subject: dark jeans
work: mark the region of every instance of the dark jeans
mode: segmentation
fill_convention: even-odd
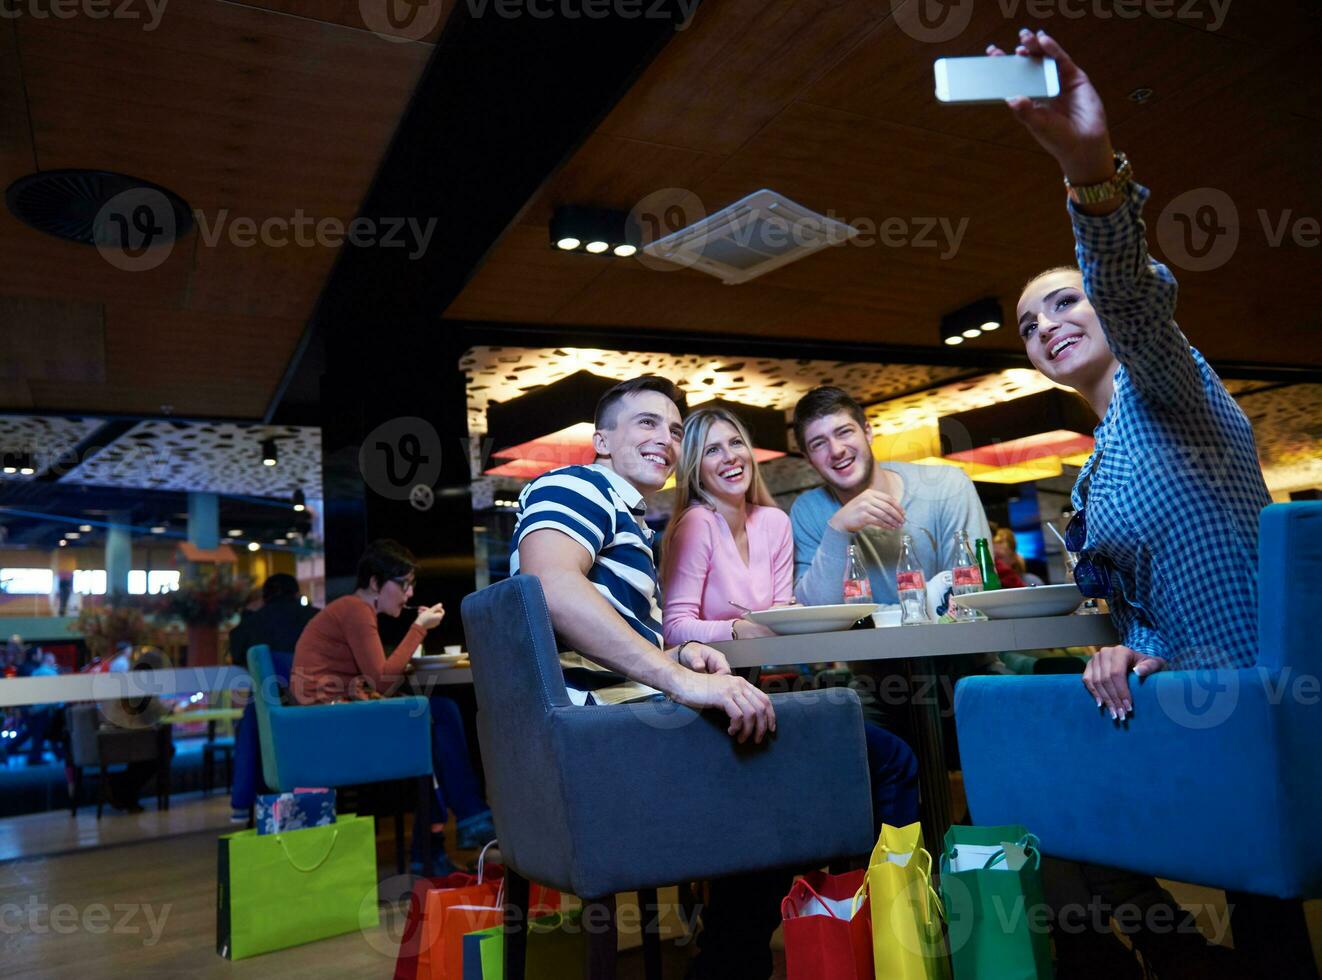
[[[451,699],[433,694],[429,699],[431,722],[434,783],[432,823],[442,823],[446,820],[447,808],[454,811],[457,820],[463,820],[487,811],[488,807],[481,794],[477,777],[472,764],[462,718],[458,705]]]
[[[44,746],[47,740],[51,740],[52,747],[58,759],[62,754],[60,747],[50,733],[57,711],[55,707],[42,705],[28,709],[24,722],[13,742],[8,747],[8,752],[16,755],[20,746],[29,741],[28,765],[38,765],[42,762]]]

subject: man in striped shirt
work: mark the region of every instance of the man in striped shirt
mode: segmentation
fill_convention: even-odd
[[[719,708],[729,717],[729,733],[742,742],[750,737],[759,742],[776,724],[769,696],[731,672],[725,657],[713,648],[692,641],[666,651],[663,645],[653,533],[644,520],[646,495],[660,490],[674,469],[682,430],[678,389],[665,378],[646,376],[620,383],[600,398],[594,423],[594,464],[557,468],[526,485],[521,495],[511,558],[511,574],[533,574],[540,579],[554,628],[562,644],[576,653],[561,654],[567,687],[574,704],[611,703],[662,695],[694,708]]]

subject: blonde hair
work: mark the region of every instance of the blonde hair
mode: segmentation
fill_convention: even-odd
[[[753,506],[775,506],[775,502],[762,477],[751,437],[744,423],[734,414],[725,408],[698,408],[688,416],[684,423],[679,459],[675,473],[676,486],[672,515],[662,540],[663,581],[667,578],[673,550],[671,546],[680,520],[688,508],[700,504],[714,510],[715,502],[701,484],[701,463],[705,446],[712,426],[718,422],[724,422],[732,426],[748,448],[752,470],[752,476],[744,500]]]

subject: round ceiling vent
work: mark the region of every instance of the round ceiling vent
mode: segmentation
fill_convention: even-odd
[[[5,191],[6,205],[13,215],[31,227],[62,239],[87,244],[102,244],[111,239],[118,241],[132,234],[151,243],[172,241],[187,234],[193,223],[191,211],[186,201],[173,191],[139,178],[107,171],[66,169],[39,172],[16,179]]]

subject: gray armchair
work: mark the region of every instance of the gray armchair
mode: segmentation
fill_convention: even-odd
[[[539,579],[519,575],[467,597],[461,606],[478,704],[477,726],[500,849],[507,866],[507,916],[512,926],[526,923],[528,879],[613,907],[614,893],[637,890],[645,906],[658,886],[774,868],[810,868],[870,851],[872,814],[861,707],[853,690],[841,689],[774,696],[778,732],[761,745],[739,744],[727,734],[725,716],[661,702],[581,708],[570,704],[559,666],[556,643]],[[590,978],[614,976],[614,925],[589,937]],[[524,933],[520,928],[507,935],[504,976],[523,979]],[[649,934],[648,973],[659,968],[659,941]]]

